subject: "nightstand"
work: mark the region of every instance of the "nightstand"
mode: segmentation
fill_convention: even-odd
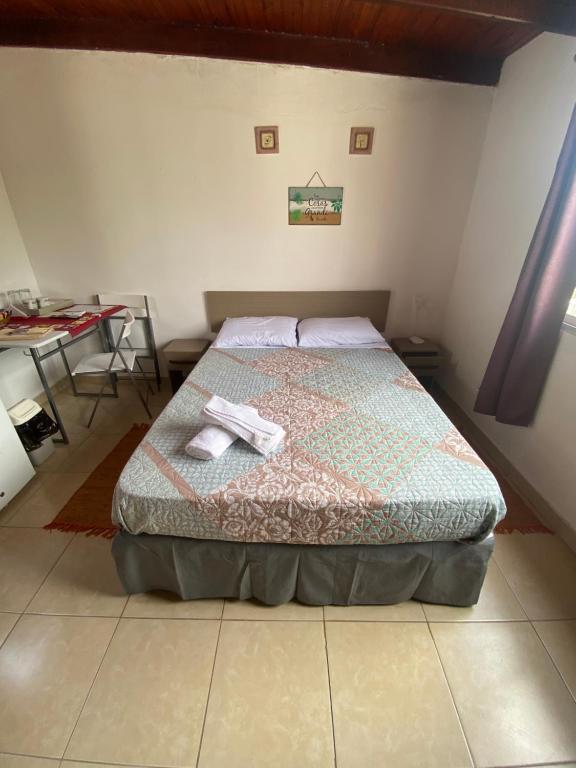
[[[176,339],[169,342],[162,350],[168,371],[173,395],[179,389],[185,377],[200,359],[210,344],[210,340],[197,338],[195,339]]]
[[[415,344],[407,337],[393,338],[390,343],[392,348],[414,375],[426,386],[430,387],[434,381],[441,367],[445,360],[445,356],[442,351],[439,345],[429,340],[425,340],[422,344]]]

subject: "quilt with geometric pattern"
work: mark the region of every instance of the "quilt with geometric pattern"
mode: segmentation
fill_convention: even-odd
[[[402,362],[390,349],[210,348],[148,432],[120,476],[114,496],[113,521],[129,532],[232,541],[322,545],[376,544],[460,540],[479,541],[486,537],[505,514],[505,505],[496,479]],[[187,456],[184,445],[203,427],[199,412],[212,394],[256,407],[263,417],[283,425],[287,436],[274,454],[264,457],[239,439],[218,460],[204,461]]]

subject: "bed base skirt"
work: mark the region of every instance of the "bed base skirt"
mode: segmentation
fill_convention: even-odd
[[[379,545],[326,546],[231,542],[145,534],[133,535],[121,530],[114,538],[112,549],[120,579],[127,593],[140,593],[155,590],[165,590],[178,594],[182,599],[217,598],[255,599],[265,604],[276,605],[295,600],[305,604],[321,605],[392,604],[414,599],[424,602],[469,607],[477,602],[494,545],[493,535],[481,543],[437,542]]]

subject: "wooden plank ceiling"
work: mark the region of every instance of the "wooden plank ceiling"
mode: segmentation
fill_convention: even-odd
[[[0,45],[152,52],[295,64],[402,75],[490,85],[497,83],[504,58],[545,30],[576,36],[576,0],[0,0]]]

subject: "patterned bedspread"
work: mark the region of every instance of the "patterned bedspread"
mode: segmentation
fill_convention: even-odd
[[[505,514],[505,505],[495,478],[396,355],[387,349],[210,349],[151,428],[123,471],[115,490],[113,520],[130,532],[235,541],[319,544],[369,544],[453,540],[482,540]],[[255,406],[264,417],[284,425],[287,437],[274,455],[264,457],[238,439],[218,461],[202,461],[188,457],[183,447],[201,428],[200,411],[211,394]]]

